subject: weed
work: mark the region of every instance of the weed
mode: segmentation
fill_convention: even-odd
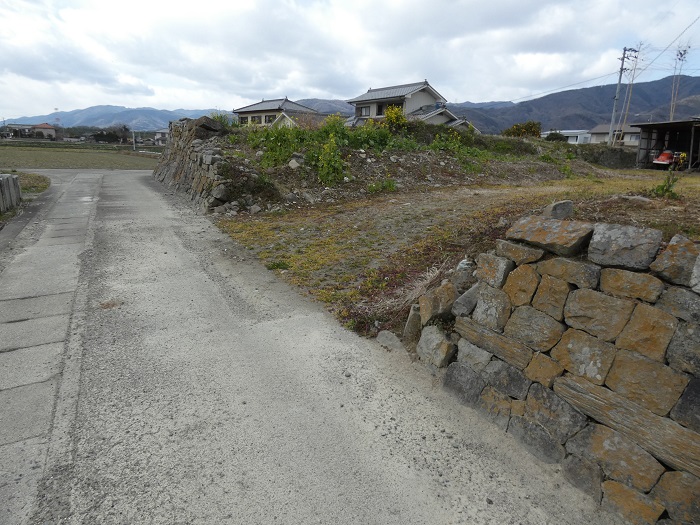
[[[331,133],[326,143],[322,146],[318,161],[318,177],[320,182],[327,185],[332,185],[343,180],[344,165],[338,145],[336,141],[335,135]]]
[[[680,178],[677,171],[670,167],[663,182],[651,190],[651,193],[657,197],[677,199],[679,196],[674,190],[675,186]]]
[[[379,182],[371,183],[368,185],[367,190],[370,193],[389,192],[393,192],[397,190],[396,181],[389,177]]]
[[[283,260],[276,260],[270,262],[265,265],[268,270],[289,270],[290,266],[288,262]]]

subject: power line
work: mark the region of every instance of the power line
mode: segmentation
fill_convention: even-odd
[[[675,43],[678,39],[700,19],[700,15],[699,15],[665,47],[663,51],[662,51],[645,67],[640,71],[638,75],[642,74]]]

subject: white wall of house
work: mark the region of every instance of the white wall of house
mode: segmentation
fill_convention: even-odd
[[[405,102],[404,111],[407,114],[417,110],[424,106],[429,105],[434,106],[436,99],[430,94],[425,91],[427,90],[422,90],[418,92],[413,94],[406,98]]]

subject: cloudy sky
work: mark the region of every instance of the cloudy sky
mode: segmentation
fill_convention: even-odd
[[[700,77],[700,4],[695,0],[585,0],[271,0],[0,0],[0,118],[40,115],[104,104],[139,107],[231,110],[260,100],[287,96],[293,100],[305,98],[349,99],[371,88],[427,80],[450,102],[507,100],[518,101],[561,90],[616,83],[623,47],[640,49],[637,83],[673,75],[677,49],[689,46],[682,72]]]

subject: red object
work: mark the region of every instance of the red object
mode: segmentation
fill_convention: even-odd
[[[653,163],[658,164],[662,164],[669,165],[674,162],[674,154],[671,150],[666,150],[661,153],[655,158],[654,157]]]

